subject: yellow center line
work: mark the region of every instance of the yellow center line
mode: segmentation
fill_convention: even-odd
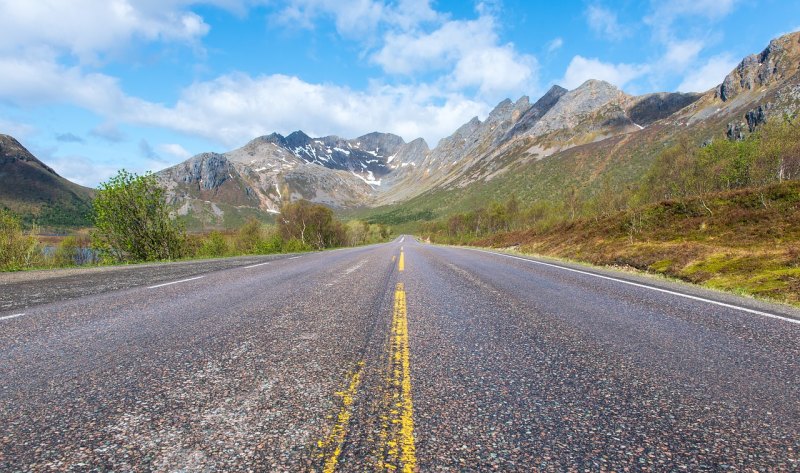
[[[394,292],[394,303],[389,338],[387,371],[383,374],[385,382],[382,392],[382,403],[378,420],[381,427],[378,434],[377,453],[377,471],[412,473],[417,469],[417,464],[414,429],[412,390],[406,295],[404,283],[397,283]],[[342,399],[338,413],[333,419],[333,426],[328,436],[318,442],[319,453],[317,458],[324,459],[323,473],[333,473],[337,470],[346,439],[351,428],[354,405],[364,377],[371,377],[365,371],[365,362],[362,358],[349,378],[349,382],[344,390],[335,394]],[[364,387],[372,385],[368,379]],[[401,252],[400,262],[402,266],[403,256]]]
[[[324,452],[320,455],[326,457],[323,469],[323,473],[333,473],[336,469],[337,464],[342,451],[342,447],[347,434],[352,413],[352,405],[360,383],[364,361],[358,361],[357,367],[346,390],[342,392],[335,393],[342,397],[342,405],[337,416],[333,429],[326,439],[318,441],[318,445]]]
[[[396,379],[400,381],[400,400],[396,405],[399,409],[400,428],[398,442],[400,446],[400,459],[405,473],[412,473],[416,467],[416,455],[414,434],[413,405],[411,387],[409,344],[406,303],[406,294],[402,283],[398,283],[395,292],[394,321],[394,335],[396,351],[394,355],[399,364],[394,374]]]
[[[404,253],[402,250],[400,253],[398,264],[398,271],[402,272],[404,269],[405,264],[404,263]]]

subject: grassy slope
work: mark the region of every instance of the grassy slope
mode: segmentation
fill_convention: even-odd
[[[641,131],[615,136],[602,141],[575,147],[540,160],[520,159],[518,154],[498,157],[509,162],[508,171],[488,181],[479,181],[464,187],[434,189],[399,204],[350,212],[349,215],[391,225],[399,232],[412,232],[417,229],[419,220],[432,220],[484,206],[493,201],[504,202],[513,192],[524,205],[539,201],[562,202],[570,189],[575,188],[582,199],[589,200],[606,181],[613,187],[631,195],[660,151],[673,142],[677,135],[674,127],[659,123]],[[725,125],[724,118],[676,132],[698,143],[721,133]]]
[[[705,200],[711,214],[698,199],[676,202],[665,202],[596,219],[575,220],[543,231],[529,230],[500,234],[475,242],[479,246],[504,247],[519,246],[520,251],[561,257],[603,265],[624,265],[712,287],[800,305],[800,182],[787,182],[761,190],[745,190],[717,195]]]
[[[0,208],[10,210],[21,217],[25,225],[29,226],[35,222],[38,226],[53,227],[82,227],[90,224],[91,201],[95,191],[64,179],[32,155],[14,139],[5,135],[0,135]]]

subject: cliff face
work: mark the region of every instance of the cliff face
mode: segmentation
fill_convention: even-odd
[[[717,97],[726,102],[735,98],[743,92],[757,91],[757,89],[783,82],[797,74],[800,69],[800,32],[783,36],[771,41],[767,48],[760,53],[745,57],[734,70],[723,81],[715,90]]]

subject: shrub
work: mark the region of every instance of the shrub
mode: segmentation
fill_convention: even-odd
[[[284,241],[279,232],[272,226],[266,233],[263,240],[259,244],[255,251],[259,254],[266,254],[279,253],[283,251]]]
[[[214,257],[221,257],[227,255],[230,251],[229,246],[223,234],[218,231],[211,231],[203,240],[198,252],[199,256]]]
[[[289,253],[305,251],[309,250],[311,248],[306,244],[305,244],[300,240],[296,238],[291,238],[283,243],[282,248],[282,252]]]
[[[54,258],[55,265],[60,266],[82,265],[95,263],[97,259],[95,251],[91,249],[90,241],[85,236],[68,236],[61,241],[55,251]]]
[[[147,261],[179,258],[186,253],[186,235],[181,225],[170,217],[163,190],[156,181],[155,176],[149,173],[141,176],[121,170],[116,176],[101,184],[93,204],[96,230],[92,233],[93,245],[115,260]]]
[[[8,211],[0,210],[0,270],[6,271],[23,269],[36,263],[41,254],[38,242],[32,235],[27,235],[23,232],[20,220]]]
[[[262,223],[255,218],[251,218],[238,230],[235,239],[235,246],[238,253],[247,254],[255,253],[263,239],[262,230]]]

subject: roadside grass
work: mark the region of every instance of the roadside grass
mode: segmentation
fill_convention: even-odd
[[[4,210],[0,215],[4,219],[0,228],[0,272],[59,269],[144,264],[151,264],[155,262],[181,262],[221,259],[234,257],[308,253],[318,250],[294,238],[283,238],[274,225],[267,225],[255,220],[250,220],[236,230],[216,230],[208,232],[187,233],[185,253],[181,257],[158,261],[122,261],[106,258],[92,246],[91,228],[77,229],[65,234],[42,233],[39,229],[24,230],[19,219]],[[348,239],[345,245],[328,248],[323,250],[362,246],[388,241],[393,235],[384,236],[368,226],[350,221],[348,225]]]
[[[712,288],[796,305],[800,305],[800,182],[786,182],[765,188],[741,190],[681,201],[668,201],[600,217],[578,219],[545,227],[502,233],[465,243],[477,246],[500,248],[514,248],[520,252],[546,255],[599,265],[632,267],[639,270],[671,277]]]

